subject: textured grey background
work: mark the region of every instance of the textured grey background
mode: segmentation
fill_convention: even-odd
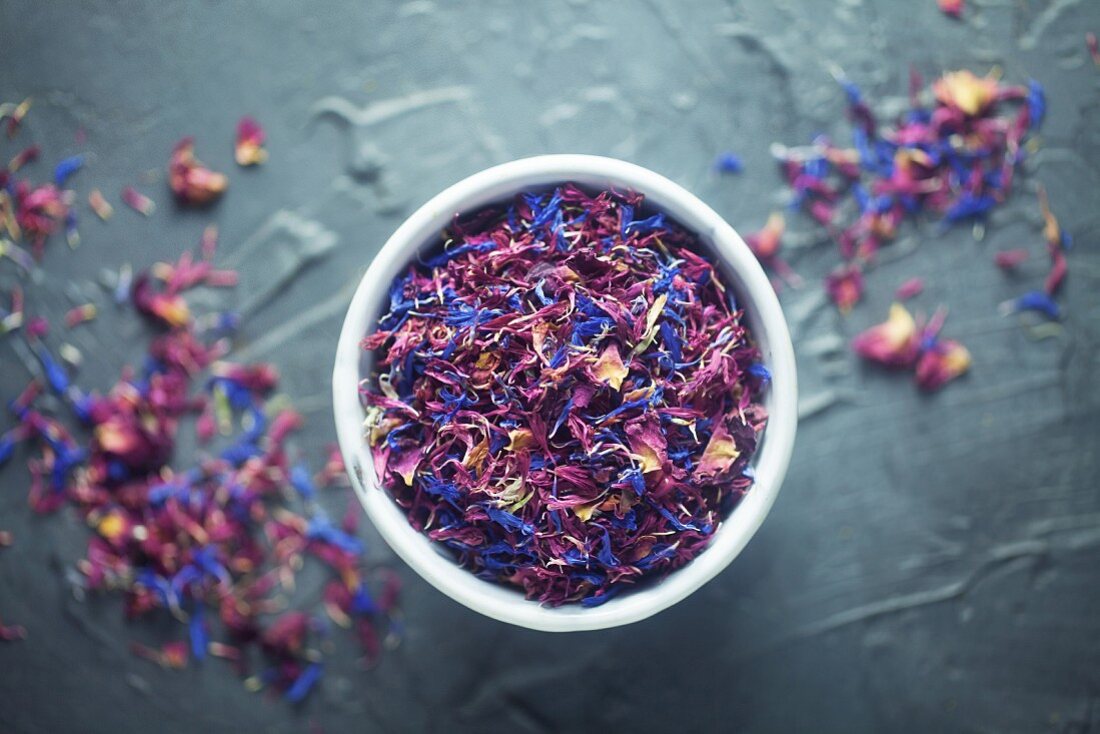
[[[51,315],[100,292],[93,283],[101,267],[175,257],[212,220],[222,227],[223,254],[246,274],[231,302],[250,308],[239,356],[275,360],[310,424],[297,445],[311,451],[332,439],[327,374],[343,309],[366,262],[409,210],[448,184],[491,163],[548,151],[615,155],[653,168],[695,191],[743,232],[755,230],[784,199],[767,145],[803,142],[820,130],[846,137],[841,95],[826,69],[836,63],[886,107],[902,105],[910,62],[930,77],[945,69],[1002,67],[1008,80],[1040,79],[1049,89],[1050,114],[1023,190],[995,215],[983,242],[963,228],[938,237],[933,223],[911,226],[869,280],[868,298],[846,319],[822,304],[818,282],[837,257],[802,216],[791,216],[794,264],[809,284],[782,297],[796,340],[806,413],[788,480],[768,521],[741,557],[715,581],[669,612],[623,630],[563,636],[532,633],[493,623],[445,599],[404,568],[407,637],[370,672],[355,668],[351,651],[337,651],[321,689],[300,710],[245,692],[223,664],[166,673],[127,654],[124,639],[157,639],[172,626],[124,625],[118,599],[75,601],[64,577],[86,539],[72,515],[30,517],[22,458],[0,472],[0,526],[16,532],[16,546],[0,553],[0,614],[28,627],[27,641],[0,646],[0,732],[236,731],[394,731],[860,731],[1085,732],[1100,726],[1100,456],[1100,290],[1100,125],[1100,72],[1085,55],[1083,33],[1100,29],[1100,4],[1092,0],[971,0],[962,24],[942,17],[931,0],[680,2],[403,3],[271,0],[260,3],[0,0],[0,100],[37,99],[22,141],[36,139],[46,154],[36,173],[76,149],[72,132],[83,125],[94,158],[74,182],[82,195],[97,185],[117,204],[107,226],[86,215],[77,252],[54,239],[30,304]],[[929,279],[918,307],[950,306],[947,334],[968,344],[974,357],[973,373],[934,396],[921,396],[904,378],[863,368],[842,345],[853,333],[883,318],[894,287],[912,274]],[[1046,339],[996,312],[996,304],[1040,283],[1045,270],[1032,187],[1040,180],[1077,243],[1064,296],[1065,330]],[[162,182],[145,180],[184,133],[198,136],[198,157],[233,177],[228,196],[207,213],[175,211]],[[124,362],[138,359],[146,333],[131,313],[110,310],[71,338],[93,358],[80,383],[103,388]],[[232,128],[241,113],[253,113],[269,128],[270,163],[244,172],[231,163]],[[1017,245],[1036,253],[1017,278],[1006,278],[989,263],[994,250]],[[147,220],[118,205],[117,190],[134,182],[161,204]],[[10,396],[27,378],[7,345],[0,344],[0,395]],[[745,175],[719,179],[709,167],[725,148],[745,156]],[[376,559],[388,552],[366,528]]]

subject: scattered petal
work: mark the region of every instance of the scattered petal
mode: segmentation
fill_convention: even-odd
[[[924,289],[924,282],[922,278],[914,277],[906,280],[898,286],[895,292],[895,299],[900,302],[911,299],[921,294]]]
[[[901,305],[896,303],[891,305],[887,321],[868,329],[857,336],[852,343],[853,350],[864,359],[895,368],[907,368],[913,365],[918,355],[918,337],[916,324],[909,312]]]
[[[947,16],[957,19],[961,18],[964,4],[964,0],[937,0],[938,8]]]
[[[715,167],[720,173],[731,174],[738,174],[743,172],[744,166],[742,159],[733,152],[725,152],[718,157],[715,163]]]
[[[93,189],[89,192],[88,201],[90,207],[97,216],[103,221],[110,219],[113,214],[113,208],[98,189]]]
[[[135,211],[145,216],[150,216],[155,210],[155,204],[150,198],[142,194],[131,186],[127,186],[122,191],[121,196],[124,203]]]
[[[1026,249],[1020,248],[1007,250],[996,252],[994,256],[994,261],[997,267],[1005,271],[1011,271],[1015,269],[1029,258],[1029,253]]]
[[[265,162],[267,158],[267,152],[263,147],[265,140],[265,132],[259,123],[251,117],[245,116],[240,119],[237,128],[235,155],[236,162],[242,166],[256,165]]]
[[[186,137],[178,142],[173,150],[168,167],[168,179],[170,188],[179,202],[186,205],[202,205],[210,203],[220,197],[228,187],[228,180],[225,175],[211,170],[194,157],[194,138]]]
[[[938,390],[947,382],[967,372],[971,364],[971,356],[967,349],[959,342],[952,340],[935,340],[931,345],[924,349],[916,365],[915,380],[920,388],[931,391]]]

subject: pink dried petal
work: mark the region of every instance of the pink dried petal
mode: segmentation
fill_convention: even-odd
[[[201,257],[207,261],[211,261],[215,257],[218,241],[218,227],[214,224],[210,224],[204,230],[201,238],[200,247]]]
[[[959,342],[952,340],[938,340],[921,354],[916,366],[915,378],[918,385],[924,390],[937,390],[947,382],[967,372],[971,364],[971,356],[967,349]]]
[[[27,98],[17,105],[8,103],[0,106],[0,121],[6,120],[7,134],[9,139],[14,137],[31,106],[32,102],[32,98]]]
[[[1061,247],[1051,249],[1051,267],[1044,284],[1044,290],[1048,295],[1053,296],[1057,294],[1063,283],[1067,274],[1067,260]]]
[[[855,337],[852,342],[852,349],[863,358],[892,368],[906,368],[913,365],[918,355],[918,336],[916,324],[909,312],[901,304],[895,303],[891,305],[887,321],[869,328]]]
[[[763,228],[759,231],[745,236],[745,242],[761,262],[766,262],[777,255],[781,246],[781,240],[786,228],[785,220],[782,214],[778,212],[772,212]]]
[[[420,447],[410,447],[399,452],[390,459],[388,466],[393,472],[402,478],[406,485],[412,486],[415,473],[422,457],[422,453]]]
[[[996,252],[994,258],[995,264],[1001,269],[1007,271],[1013,270],[1029,258],[1029,253],[1026,249],[1020,248],[1007,250]]]
[[[937,0],[938,7],[944,14],[956,19],[961,18],[964,4],[964,0]]]
[[[835,217],[835,208],[825,200],[817,199],[810,204],[810,213],[813,218],[821,224],[827,226],[831,225]]]
[[[172,327],[181,327],[189,324],[191,319],[190,310],[185,300],[180,295],[154,292],[150,276],[146,273],[141,275],[134,280],[132,297],[136,308],[143,313]]]
[[[36,160],[40,154],[40,147],[36,144],[25,148],[15,155],[8,163],[8,172],[13,173],[17,172],[25,165]]]
[[[26,638],[27,634],[26,630],[23,626],[16,624],[6,624],[0,619],[0,641],[8,642],[21,640]]]
[[[266,135],[260,124],[253,117],[245,116],[238,122],[235,152],[235,158],[237,163],[242,166],[249,166],[263,163],[267,158],[267,151],[262,147],[265,141]]]
[[[132,209],[145,216],[150,216],[155,210],[155,204],[150,198],[139,192],[131,186],[126,186],[121,193],[121,197],[124,203]]]
[[[641,473],[648,474],[661,471],[668,459],[667,454],[667,441],[658,421],[654,419],[648,419],[643,422],[630,424],[625,428],[631,450],[639,462]]]
[[[171,190],[181,203],[189,205],[201,205],[209,203],[220,197],[228,187],[228,178],[223,174],[214,172],[196,159],[194,155],[194,138],[186,137],[178,142],[173,150],[168,166],[168,179]]]
[[[699,462],[694,471],[696,478],[702,479],[716,477],[727,471],[736,461],[741,453],[737,446],[735,441],[723,422],[719,422],[709,440]]]
[[[40,315],[32,318],[26,323],[25,330],[26,335],[33,339],[41,339],[48,335],[50,328],[48,320]],[[13,311],[17,310],[13,308]]]
[[[923,292],[924,288],[924,282],[922,278],[914,277],[906,280],[898,286],[895,292],[895,299],[899,301],[904,301],[915,297]]]
[[[78,325],[84,323],[94,320],[97,314],[97,307],[93,304],[89,303],[70,309],[65,316],[65,323],[68,328],[73,328]]]
[[[862,298],[864,283],[861,269],[857,264],[853,263],[834,270],[825,278],[825,289],[830,298],[844,315],[849,313],[854,305]]]

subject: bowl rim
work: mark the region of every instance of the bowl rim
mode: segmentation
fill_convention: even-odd
[[[490,618],[531,629],[558,632],[602,629],[637,622],[668,608],[690,595],[729,565],[757,531],[774,502],[791,458],[797,425],[797,381],[794,354],[788,328],[773,287],[754,255],[730,224],[696,196],[657,172],[622,160],[585,154],[552,154],[519,159],[482,170],[446,188],[408,216],[373,258],[355,291],[341,329],[333,373],[333,408],[339,446],[352,484],[365,511],[386,543],[419,575],[450,598]],[[470,211],[526,189],[544,187],[571,181],[584,185],[631,189],[644,194],[647,202],[709,242],[743,304],[753,334],[772,375],[772,384],[765,398],[770,417],[754,460],[755,484],[715,532],[705,552],[656,583],[587,609],[578,604],[547,607],[495,582],[480,579],[445,556],[428,537],[415,530],[375,476],[371,455],[363,436],[365,413],[359,398],[361,357],[360,342],[372,326],[394,277],[407,265],[411,256],[434,239],[455,213]]]

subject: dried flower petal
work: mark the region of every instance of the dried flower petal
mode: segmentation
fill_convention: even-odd
[[[0,121],[6,121],[7,134],[9,139],[15,136],[23,120],[31,107],[32,102],[32,98],[26,98],[21,103],[17,104],[8,103],[0,104]]]
[[[1001,269],[1007,271],[1013,270],[1029,258],[1029,253],[1026,249],[1019,248],[1010,250],[1000,251],[994,254],[994,263]]]
[[[63,188],[71,177],[84,166],[84,156],[80,155],[76,155],[64,159],[57,163],[54,170],[54,182],[57,187]]]
[[[1023,311],[1034,311],[1042,314],[1051,320],[1056,321],[1061,319],[1061,308],[1047,293],[1040,291],[1031,291],[1001,305],[1000,311],[1006,315]]]
[[[623,363],[619,351],[618,344],[610,343],[604,349],[592,367],[592,372],[595,379],[617,391],[621,389],[623,381],[629,373],[628,369]]]
[[[40,148],[36,143],[25,148],[15,155],[8,163],[8,172],[13,174],[19,171],[23,166],[36,160],[40,154]]]
[[[98,189],[93,189],[89,192],[88,201],[90,207],[97,216],[103,221],[110,219],[113,214],[113,208]]]
[[[715,430],[707,444],[699,463],[695,470],[695,476],[700,478],[718,476],[728,471],[740,456],[740,452],[734,439],[721,422]]]
[[[150,198],[142,194],[132,187],[127,185],[122,191],[121,196],[124,203],[135,211],[145,216],[150,216],[155,210],[155,204]]]
[[[967,372],[971,364],[971,356],[967,349],[956,340],[935,340],[924,349],[916,365],[915,380],[920,388],[931,391],[939,389],[947,382]]]
[[[961,18],[964,4],[964,0],[937,0],[938,7],[944,14],[956,19]]]
[[[237,163],[242,166],[250,166],[265,162],[267,158],[267,152],[263,147],[265,140],[265,132],[259,123],[251,117],[245,116],[240,119],[237,128],[237,132],[235,152],[235,158]]]
[[[27,634],[26,629],[22,626],[17,624],[11,625],[3,623],[0,619],[0,642],[8,642],[21,640],[26,638]]]
[[[853,350],[863,358],[892,368],[906,368],[913,365],[918,355],[919,347],[917,328],[916,324],[909,312],[901,304],[895,303],[891,305],[887,321],[868,329],[857,336],[852,343]]]
[[[731,174],[738,174],[744,171],[744,165],[741,157],[732,152],[725,152],[718,157],[715,163],[715,167],[720,173]]]
[[[778,254],[781,244],[781,240],[786,228],[785,220],[781,213],[773,212],[762,229],[758,232],[746,235],[745,240],[755,255],[763,262],[767,262]]]
[[[94,320],[97,314],[97,310],[94,304],[90,303],[75,307],[67,312],[65,316],[65,323],[68,328],[72,328],[80,324]]]
[[[939,101],[972,117],[980,114],[996,99],[998,88],[998,81],[993,76],[979,77],[967,70],[945,73],[933,86],[933,91]]]
[[[852,308],[862,297],[864,286],[862,271],[857,264],[853,263],[836,269],[827,275],[825,282],[826,291],[841,313],[846,314],[850,312]]]
[[[194,157],[194,138],[186,137],[178,142],[173,150],[168,167],[168,181],[172,192],[181,203],[189,205],[202,205],[210,203],[220,197],[228,187],[228,180],[225,175],[211,170]]]
[[[895,299],[898,301],[905,301],[920,295],[924,289],[924,282],[922,278],[914,277],[906,280],[898,286],[895,292]]]

